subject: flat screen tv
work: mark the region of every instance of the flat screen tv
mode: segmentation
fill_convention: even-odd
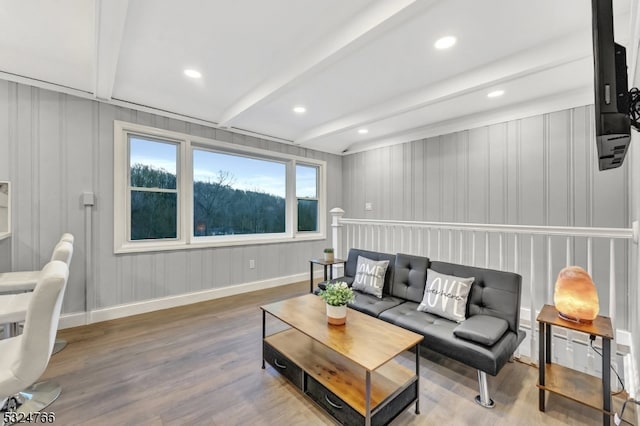
[[[594,68],[595,114],[596,139],[599,170],[604,170],[620,167],[626,155],[631,137],[630,133],[631,124],[629,116],[629,94],[627,83],[626,51],[624,47],[614,42],[614,32],[612,0],[592,0],[592,25]]]

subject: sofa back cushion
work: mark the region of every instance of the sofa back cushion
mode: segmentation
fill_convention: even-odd
[[[347,261],[345,265],[345,276],[355,278],[357,271],[357,267],[358,257],[361,256],[370,260],[379,261],[388,260],[389,262],[385,275],[383,291],[384,294],[389,294],[394,274],[394,265],[396,256],[391,254],[371,251],[361,249],[351,248],[348,254]]]
[[[460,277],[451,275],[443,274],[432,269],[427,270],[427,279],[423,299],[417,309],[419,311],[427,312],[458,322],[463,322],[467,317],[468,297],[474,281],[475,277]]]
[[[521,303],[521,293],[522,277],[518,274],[445,262],[433,261],[429,268],[441,273],[461,277],[475,277],[468,300],[467,317],[482,314],[504,319],[508,324],[511,331],[518,333],[520,307]]]
[[[357,272],[352,284],[353,289],[382,298],[383,294],[384,280],[389,263],[388,260],[375,261],[358,255],[357,268]]]
[[[425,257],[399,253],[396,256],[394,268],[394,277],[390,293],[390,295],[418,303],[422,301],[426,282],[427,270],[430,264],[429,258]]]

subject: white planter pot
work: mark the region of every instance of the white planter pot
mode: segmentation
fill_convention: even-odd
[[[334,260],[334,254],[332,253],[324,253],[324,260],[327,262],[333,262]]]
[[[342,325],[346,323],[347,309],[347,305],[337,306],[333,306],[326,303],[326,307],[327,319],[328,323],[334,325]]]

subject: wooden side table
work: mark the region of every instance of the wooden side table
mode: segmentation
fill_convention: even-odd
[[[614,337],[611,321],[609,317],[599,316],[590,324],[577,323],[559,318],[557,309],[551,305],[544,305],[537,318],[539,325],[539,382],[537,386],[539,390],[539,411],[545,411],[545,391],[551,392],[573,400],[603,412],[603,425],[609,425],[612,413],[611,396],[611,342]],[[597,336],[602,338],[602,378],[600,379],[594,376],[551,363],[551,354],[552,326],[562,327],[568,330],[580,332],[588,334],[592,340]]]
[[[310,293],[314,292],[313,291],[314,279],[313,277],[314,273],[313,268],[314,270],[314,264],[322,265],[324,269],[324,281],[327,281],[327,279],[333,279],[333,270],[332,266],[338,264],[345,264],[346,260],[336,258],[332,261],[326,261],[323,259],[309,259],[310,265]],[[327,269],[329,266],[329,278],[328,276]]]

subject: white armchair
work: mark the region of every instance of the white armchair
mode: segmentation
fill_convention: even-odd
[[[14,336],[18,334],[18,324],[26,319],[27,312],[27,308],[33,295],[32,291],[13,294],[0,294],[0,324],[6,324],[5,326],[9,328],[8,336]],[[60,241],[56,246],[52,255],[52,261],[60,261],[69,266],[73,253],[73,246],[70,242],[64,241]],[[42,276],[43,271],[36,271],[34,274],[36,281]]]
[[[46,369],[53,349],[66,285],[68,278],[68,267],[63,261],[52,261],[44,267],[28,305],[23,334],[0,341],[0,416],[5,411],[32,412],[42,410],[59,396],[60,388],[57,384],[50,382],[35,383]]]

